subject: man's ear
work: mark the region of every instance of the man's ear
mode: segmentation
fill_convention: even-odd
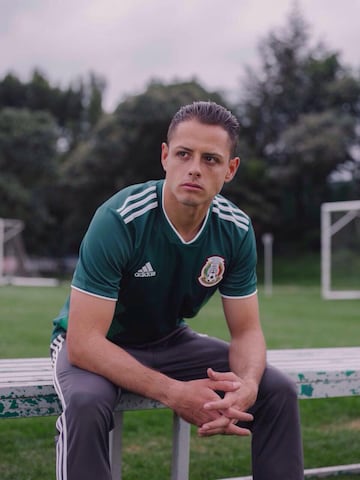
[[[161,146],[161,163],[165,172],[166,172],[167,163],[169,148],[167,144],[168,143],[163,142]]]
[[[234,177],[237,171],[240,164],[240,159],[239,157],[235,157],[229,160],[228,170],[225,176],[225,183],[227,183],[231,181]]]

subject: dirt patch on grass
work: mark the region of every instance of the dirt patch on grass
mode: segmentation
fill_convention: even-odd
[[[326,432],[330,432],[347,430],[356,431],[360,431],[360,418],[356,419],[354,419],[344,423],[334,424],[329,425],[329,424],[321,426],[319,430]]]
[[[346,425],[349,429],[354,430],[360,431],[360,417],[359,419],[355,419],[347,423]]]

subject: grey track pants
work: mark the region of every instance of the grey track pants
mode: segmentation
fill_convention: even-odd
[[[109,432],[113,426],[113,410],[121,392],[119,388],[103,377],[70,365],[67,358],[66,342],[63,338],[59,338],[51,345],[54,368],[54,384],[63,406],[63,412],[57,421],[56,426],[59,433],[56,451],[56,480],[111,480],[109,460]],[[254,480],[303,480],[303,460],[297,395],[293,383],[283,373],[271,366],[267,366],[260,384],[257,401],[249,411],[254,415],[254,420],[250,426],[252,433],[252,467]],[[188,327],[182,327],[161,341],[136,347],[122,347],[144,364],[174,378],[185,381],[206,377],[206,371],[209,366],[218,371],[228,371],[228,343],[217,339],[198,334]]]

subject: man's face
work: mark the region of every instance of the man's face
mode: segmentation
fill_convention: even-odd
[[[203,124],[196,120],[188,120],[178,124],[169,141],[169,145],[163,142],[161,161],[166,174],[166,197],[172,201],[176,201],[184,205],[195,207],[199,206],[208,207],[215,195],[219,193],[225,182],[231,181],[235,174],[239,164],[239,157],[230,158],[230,141],[228,133],[220,126]]]

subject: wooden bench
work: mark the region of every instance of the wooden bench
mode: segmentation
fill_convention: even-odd
[[[50,358],[0,359],[0,419],[57,415],[61,413],[61,405],[53,386],[52,377],[52,368]],[[123,415],[124,411],[129,411],[159,408],[165,408],[162,404],[154,400],[130,393],[123,393],[114,413],[114,428],[110,435],[110,460],[112,468],[112,480],[121,480],[121,460]],[[188,480],[190,444],[190,425],[174,413],[173,418],[173,452],[172,457],[171,480]]]
[[[340,348],[290,349],[268,351],[268,361],[289,375],[296,382],[300,399],[353,396],[360,395],[360,347]],[[13,418],[58,415],[62,410],[52,383],[52,369],[49,357],[48,358],[0,359],[0,418]],[[122,423],[124,411],[150,409],[163,407],[159,402],[126,392],[122,397],[114,412],[115,426],[111,433],[110,450],[113,480],[121,480]],[[173,434],[173,446],[171,480],[189,480],[190,426],[174,413]],[[347,471],[360,471],[360,464],[346,466]],[[331,467],[333,473],[337,467]]]

